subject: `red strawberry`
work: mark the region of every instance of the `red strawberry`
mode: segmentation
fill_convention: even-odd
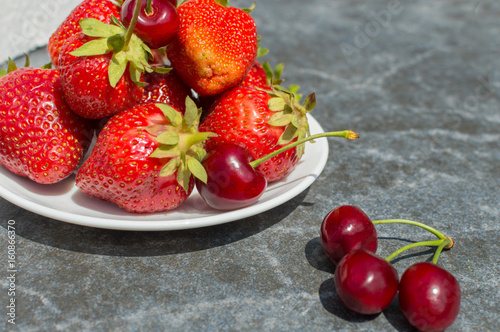
[[[21,68],[10,72],[0,79],[0,163],[15,174],[26,177],[39,183],[55,183],[67,177],[77,168],[92,135],[90,123],[73,113],[64,101],[58,71],[50,69]]]
[[[91,196],[114,203],[130,212],[143,213],[171,210],[182,204],[193,190],[194,180],[193,175],[203,178],[207,176],[199,161],[204,157],[203,141],[213,135],[209,133],[199,133],[197,130],[200,112],[192,101],[188,100],[185,118],[173,108],[164,104],[146,104],[138,105],[111,118],[100,133],[92,153],[80,169],[76,178],[76,184],[82,191]]]
[[[185,111],[185,103],[186,97],[192,96],[190,88],[186,86],[174,70],[172,70],[165,74],[154,72],[145,74],[145,80],[147,84],[145,88],[144,94],[139,103],[162,103],[167,104],[179,110],[183,115]]]
[[[240,84],[240,86],[251,87],[268,90],[272,90],[272,86],[280,84],[285,80],[280,79],[284,67],[283,63],[277,65],[273,70],[267,61],[262,64],[262,65],[256,60],[250,71],[245,77],[245,78]],[[213,103],[221,96],[219,95],[213,96],[200,97],[200,102],[204,110],[208,111]],[[291,85],[288,90],[296,95],[297,100],[300,100],[301,96],[297,92],[300,86],[296,85]]]
[[[111,1],[107,0],[84,0],[75,8],[58,28],[50,37],[47,47],[52,63],[56,63],[58,59],[61,48],[65,41],[71,37],[81,32],[81,29],[79,25],[80,20],[86,18],[93,18],[106,23],[110,23],[112,15],[118,18],[120,17],[120,7]]]
[[[83,117],[91,119],[99,119],[111,116],[136,104],[143,95],[142,81],[143,71],[150,70],[148,60],[151,55],[149,48],[135,35],[130,34],[130,40],[123,36],[128,32],[117,20],[113,22],[119,25],[105,24],[94,19],[85,19],[80,22],[83,33],[74,36],[66,40],[62,47],[57,66],[60,72],[65,98],[70,106],[75,112]]]
[[[264,89],[270,89],[271,87],[270,81],[268,75],[266,71],[260,63],[256,61],[249,72],[241,83],[242,86],[251,87],[256,87]]]
[[[257,159],[272,152],[289,143],[305,137],[309,134],[309,127],[307,121],[306,114],[314,108],[316,102],[314,93],[307,97],[303,105],[298,105],[294,94],[274,86],[272,91],[267,92],[256,88],[238,86],[222,95],[212,106],[208,114],[200,126],[200,131],[209,131],[219,135],[207,142],[206,147],[208,151],[215,149],[218,144],[233,141],[241,142],[250,150],[254,158]],[[300,159],[303,153],[304,145],[300,145],[277,155],[259,166],[259,170],[264,174],[269,182],[280,180],[292,171]]]
[[[192,0],[184,3],[178,7],[180,22],[178,33],[167,47],[167,54],[168,58],[183,80],[187,84],[201,96],[218,94],[240,83],[252,67],[257,55],[258,45],[256,24],[248,12],[232,7],[227,6],[228,0]]]
[[[240,84],[241,86],[250,87],[255,87],[265,89],[271,89],[270,83],[266,72],[260,63],[256,61],[247,75],[246,75],[244,80]],[[199,98],[203,109],[208,112],[208,111],[216,100],[220,98],[220,95],[215,95],[213,96],[203,96]]]

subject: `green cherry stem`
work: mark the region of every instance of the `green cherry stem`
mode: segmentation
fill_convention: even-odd
[[[407,224],[417,226],[426,230],[430,232],[435,235],[438,239],[442,239],[446,238],[446,235],[439,231],[434,228],[419,222],[403,219],[386,219],[384,220],[377,220],[373,221],[374,226],[375,225],[384,224],[394,223]]]
[[[443,249],[448,248],[450,245],[453,246],[453,241],[451,238],[447,238],[442,241],[442,242],[438,247],[436,250],[436,251],[432,260],[432,263],[436,264],[441,253]]]
[[[135,4],[133,15],[132,19],[129,26],[126,31],[126,33],[124,37],[124,49],[127,49],[133,34],[136,25],[138,20],[139,15],[141,10],[142,2],[143,0],[137,0]]]
[[[388,261],[390,261],[397,256],[403,252],[409,249],[410,249],[423,246],[439,246],[446,240],[435,240],[433,241],[423,241],[409,244],[397,250],[390,255],[385,258]]]
[[[401,219],[387,219],[385,220],[378,220],[372,221],[374,225],[396,223],[413,225],[419,227],[428,231],[435,235],[439,239],[432,241],[423,241],[409,244],[397,250],[390,255],[386,257],[386,261],[391,261],[395,257],[405,251],[412,248],[423,246],[438,246],[433,258],[433,263],[436,263],[442,250],[445,249],[451,249],[454,244],[453,238],[447,236],[441,232],[434,228],[419,222],[409,220]]]
[[[312,135],[297,141],[289,144],[259,159],[249,162],[253,169],[257,167],[261,164],[273,157],[287,150],[295,147],[304,143],[318,138],[327,137],[340,137],[352,140],[359,138],[359,135],[351,130],[345,130],[343,131],[329,132]]]

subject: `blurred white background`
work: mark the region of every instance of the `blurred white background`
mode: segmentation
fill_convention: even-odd
[[[15,58],[23,54],[46,45],[50,36],[62,22],[65,18],[82,0],[39,0],[35,1],[31,0],[0,0],[0,63],[4,63],[9,57]]]

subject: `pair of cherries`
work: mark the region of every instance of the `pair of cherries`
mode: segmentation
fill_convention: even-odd
[[[336,265],[334,277],[335,286],[340,299],[350,310],[362,314],[377,314],[387,308],[399,291],[400,307],[410,324],[422,331],[442,331],[452,324],[459,313],[461,293],[457,280],[448,272],[435,264],[443,248],[451,248],[453,241],[440,232],[426,225],[412,221],[396,219],[373,221],[358,207],[346,205],[332,210],[323,220],[320,232],[321,236],[320,241],[324,252],[331,262]],[[424,241],[410,244],[396,251],[385,259],[375,254],[377,247],[377,234],[374,224],[401,223],[414,225],[426,229],[438,237],[437,241]],[[399,280],[397,271],[389,262],[395,256],[408,249],[426,245],[438,246],[432,262],[422,262],[414,264],[407,269]]]

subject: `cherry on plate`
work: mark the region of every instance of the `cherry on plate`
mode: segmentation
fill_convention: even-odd
[[[217,146],[217,148],[210,153],[202,163],[207,173],[207,184],[198,179],[196,181],[196,186],[199,193],[206,203],[213,208],[221,210],[231,210],[244,207],[252,204],[258,200],[265,190],[267,186],[267,181],[264,175],[252,167],[250,163],[253,159],[251,153],[244,145],[236,143],[225,143]]]
[[[157,49],[166,46],[169,42],[176,34],[179,26],[179,19],[176,7],[173,3],[177,1],[161,0],[152,0],[150,12],[148,9],[146,0],[142,0],[141,9],[135,26],[134,33],[148,46],[153,49]],[[121,12],[121,22],[127,27],[131,24],[136,4],[136,0],[126,0],[123,4]]]

